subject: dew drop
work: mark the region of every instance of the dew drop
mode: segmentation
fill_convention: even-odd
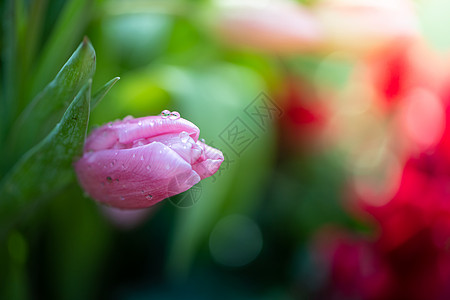
[[[169,119],[174,120],[179,119],[180,117],[180,113],[176,112],[178,111],[174,111],[170,113]]]
[[[149,170],[151,170],[151,166],[149,165],[147,165],[146,169]]]
[[[139,121],[138,124],[138,126],[142,126],[142,121]]]
[[[144,156],[142,155],[141,154],[140,160],[143,161],[144,160]]]
[[[179,135],[179,137],[181,141],[181,142],[186,143],[187,143],[187,142],[189,139],[189,135],[186,131],[182,131]]]
[[[112,122],[110,122],[106,125],[110,128],[113,126]]]
[[[202,138],[199,140],[203,143],[205,143],[205,139],[203,138]]]
[[[129,121],[134,119],[134,117],[130,115],[126,116],[123,120],[124,121]]]
[[[144,197],[148,200],[150,200],[154,197],[153,196],[149,194]]]
[[[136,154],[134,152],[132,156],[134,159],[136,156]]]
[[[109,175],[107,178],[106,176],[106,179],[108,182],[109,183],[113,182],[112,181],[112,179]]]
[[[161,116],[164,118],[168,118],[170,116],[171,112],[168,110],[164,110],[161,112]]]

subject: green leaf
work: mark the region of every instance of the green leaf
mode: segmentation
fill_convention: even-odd
[[[25,213],[31,210],[42,201],[48,198],[72,181],[73,177],[72,163],[74,156],[80,155],[86,134],[90,110],[91,79],[81,90],[69,107],[61,120],[48,136],[24,155],[0,184],[0,229],[7,229]]]
[[[86,37],[81,44],[59,72],[53,81],[49,83],[45,89],[32,101],[20,116],[15,125],[9,138],[8,149],[8,156],[10,161],[14,161],[22,154],[33,146],[49,133],[61,117],[68,106],[79,91],[82,86],[94,76],[95,68],[95,53],[94,49]]]
[[[0,134],[0,139],[6,133],[17,110],[16,104],[17,82],[17,58],[18,36],[18,26],[17,22],[19,1],[8,0],[1,5],[4,10],[1,15],[3,24],[1,38],[1,56],[2,98],[0,104],[0,114],[2,126]]]
[[[82,35],[91,18],[93,9],[94,1],[86,0],[69,0],[64,2],[64,7],[56,22],[49,36],[46,40],[39,60],[36,67],[36,70],[33,74],[33,79],[28,96],[33,97],[47,84],[58,70],[60,65],[70,53]]]
[[[115,77],[104,85],[100,90],[98,90],[92,98],[91,101],[91,109],[95,108],[96,106],[103,98],[109,91],[112,87],[120,78],[121,77]]]

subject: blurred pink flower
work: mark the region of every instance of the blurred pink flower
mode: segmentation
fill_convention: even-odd
[[[220,35],[233,44],[258,50],[270,52],[274,52],[278,54],[293,53],[313,48],[321,41],[321,34],[319,25],[308,10],[300,4],[293,1],[285,0],[270,0],[266,1],[256,0],[217,0],[218,13],[217,17],[213,22]]]
[[[313,244],[313,261],[321,268],[326,268],[321,271],[329,276],[324,280],[320,293],[320,299],[334,299],[338,300],[355,299],[380,300],[387,299],[391,290],[392,280],[391,270],[370,239],[350,235],[335,229],[329,229],[323,230],[317,235]]]
[[[222,152],[209,146],[198,140],[199,130],[194,124],[180,117],[177,112],[163,111],[162,115],[139,118],[127,117],[123,120],[105,125],[93,131],[86,141],[82,158],[75,163],[75,168],[80,184],[91,197],[100,202],[117,208],[128,209],[135,209],[148,207],[166,198],[186,191],[201,180],[214,174],[219,168],[224,159]]]
[[[101,205],[99,209],[106,219],[116,227],[123,230],[129,230],[134,228],[140,225],[147,220],[149,216],[155,209],[152,207],[140,209],[126,210],[120,209],[118,208]]]
[[[436,55],[423,55],[425,49],[412,44],[410,48],[396,49],[386,57],[379,57],[370,64],[369,72],[373,71],[372,78],[384,118],[391,121],[389,129],[394,133],[394,144],[390,147],[396,151],[402,147],[406,148],[401,150],[403,157],[395,191],[386,195],[386,201],[375,203],[369,200],[370,192],[355,192],[356,204],[352,213],[357,213],[357,217],[370,222],[375,228],[371,241],[361,237],[328,235],[319,237],[319,258],[329,269],[329,275],[325,281],[323,299],[346,299],[351,298],[389,300],[405,299],[412,300],[439,300],[450,299],[450,128],[450,77],[445,69],[449,62]],[[367,275],[381,274],[379,285],[374,285],[374,279]],[[407,147],[404,140],[409,140]]]
[[[317,92],[313,85],[308,84],[306,80],[292,76],[286,76],[283,81],[283,92],[276,96],[279,104],[282,108],[284,112],[284,116],[279,119],[280,127],[281,147],[285,147],[284,151],[293,151],[297,152],[306,150],[317,151],[323,132],[328,116],[327,108],[323,101],[316,96]]]
[[[417,17],[413,9],[413,2],[406,0],[325,0],[316,2],[318,4],[312,8],[323,29],[327,48],[331,50],[344,51],[350,51],[354,53],[369,54],[391,47],[392,43],[414,39],[419,36]]]
[[[428,231],[419,231],[394,249],[384,249],[380,240],[340,233],[333,231],[318,235],[313,246],[314,262],[319,268],[325,268],[327,276],[323,282],[317,299],[328,299],[345,300],[350,299],[373,300],[396,300],[400,299],[417,300],[440,300],[449,299],[450,291],[448,284],[450,273],[450,256],[447,251],[442,251],[435,247]],[[384,238],[382,233],[380,239]]]

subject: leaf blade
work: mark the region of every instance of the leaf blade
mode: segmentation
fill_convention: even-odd
[[[91,109],[95,108],[96,106],[104,97],[118,80],[120,80],[120,77],[115,77],[106,83],[103,87],[98,90],[92,98],[91,101]]]
[[[8,156],[10,161],[15,161],[22,154],[47,135],[64,113],[64,112],[82,87],[92,78],[95,72],[95,50],[86,37],[53,80],[47,86],[27,107],[16,122],[9,139],[8,148]]]
[[[3,230],[10,226],[25,212],[46,199],[56,191],[60,190],[73,179],[72,163],[73,157],[81,154],[82,148],[87,131],[90,109],[90,98],[91,80],[81,90],[69,107],[59,123],[55,127],[48,136],[24,155],[0,184],[0,228]]]

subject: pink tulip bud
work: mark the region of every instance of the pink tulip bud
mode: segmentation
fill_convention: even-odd
[[[224,159],[222,152],[209,146],[198,140],[199,130],[197,126],[179,116],[179,113],[165,110],[161,115],[138,118],[129,117],[103,126],[93,131],[86,141],[82,158],[75,163],[75,168],[80,184],[91,197],[100,202],[117,208],[132,209],[149,207],[166,198],[186,191],[201,180],[214,174],[219,168]]]

